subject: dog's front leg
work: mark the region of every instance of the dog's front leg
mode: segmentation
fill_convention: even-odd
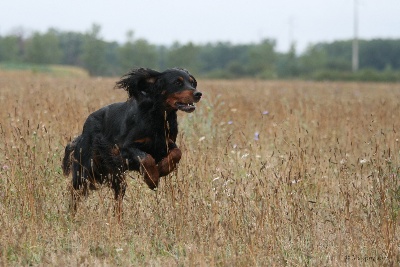
[[[145,181],[149,188],[153,190],[158,187],[160,175],[159,174],[158,168],[154,159],[151,155],[144,152],[136,148],[132,148],[128,146],[130,148],[121,148],[121,154],[124,159],[126,159],[127,169],[132,170],[140,171],[143,175]]]
[[[161,160],[157,165],[158,167],[158,171],[160,176],[165,176],[172,172],[174,169],[175,171],[176,166],[179,162],[181,158],[182,154],[181,150],[174,144],[176,143],[169,144],[170,149],[166,157]]]
[[[140,160],[141,170],[141,172],[143,172],[145,182],[149,187],[149,188],[153,190],[158,187],[160,174],[154,159],[151,155],[147,154],[144,158]]]

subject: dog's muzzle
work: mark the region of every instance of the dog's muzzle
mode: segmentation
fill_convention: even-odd
[[[201,92],[197,91],[196,90],[193,94],[193,102],[184,102],[186,103],[180,102],[176,102],[175,104],[177,108],[178,109],[185,112],[189,113],[193,112],[196,108],[195,104],[193,103],[196,103],[200,101],[202,94]]]
[[[196,91],[193,95],[195,102],[195,103],[199,102],[202,96],[202,93],[198,91]]]
[[[196,108],[195,103],[199,102],[201,98],[202,94],[201,92],[194,90],[195,91],[190,90],[186,90],[186,91],[180,93],[174,94],[176,95],[170,99],[173,101],[168,101],[168,99],[167,98],[167,102],[172,102],[174,104],[170,104],[173,108],[189,113],[194,111]]]

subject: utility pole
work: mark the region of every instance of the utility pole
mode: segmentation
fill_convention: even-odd
[[[354,33],[352,45],[352,70],[353,72],[357,72],[359,67],[359,55],[358,36],[358,5],[357,0],[354,0],[354,16],[353,27]]]

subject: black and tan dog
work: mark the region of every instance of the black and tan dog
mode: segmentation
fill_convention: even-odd
[[[126,102],[115,103],[102,108],[89,115],[83,127],[83,132],[66,146],[62,166],[64,174],[68,176],[72,170],[72,179],[73,207],[76,212],[76,202],[82,194],[87,194],[88,189],[95,189],[97,184],[108,183],[114,191],[117,202],[117,213],[122,211],[122,200],[126,190],[125,171],[132,170],[141,172],[147,185],[152,189],[156,189],[159,183],[160,177],[165,176],[174,170],[181,157],[181,152],[175,143],[178,131],[177,116],[177,111],[191,112],[195,111],[195,104],[200,100],[202,93],[196,90],[197,84],[195,79],[187,70],[175,68],[161,72],[144,68],[135,69],[123,76],[121,80],[117,82],[116,87],[127,90],[129,97]]]

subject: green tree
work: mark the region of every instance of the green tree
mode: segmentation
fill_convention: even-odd
[[[53,29],[50,29],[43,35],[38,32],[35,32],[32,37],[27,40],[26,45],[26,61],[31,63],[44,64],[60,64],[63,54],[63,50],[61,50],[59,43],[58,35],[57,31]]]
[[[62,64],[79,66],[83,66],[82,60],[83,48],[85,40],[85,35],[81,33],[69,32],[63,32],[59,34],[59,39],[60,47],[63,51],[63,53]]]
[[[126,72],[133,67],[133,64],[135,56],[135,50],[133,42],[133,38],[134,34],[131,30],[127,32],[126,37],[127,35],[127,40],[125,44],[118,49],[118,55],[120,68],[121,68],[123,72]]]
[[[386,69],[400,69],[400,40],[380,39],[376,39],[368,41],[360,41],[360,68],[370,68],[380,70],[382,71]]]
[[[298,59],[296,53],[296,48],[294,43],[293,43],[290,48],[289,52],[285,54],[281,55],[278,55],[276,64],[278,77],[282,78],[286,78],[297,77],[300,73],[300,71]]]
[[[330,70],[341,71],[351,71],[352,47],[352,40],[347,40],[345,41],[337,41],[330,43],[320,43],[316,45],[318,49],[323,51],[326,55],[327,59],[326,64],[326,68]]]
[[[276,44],[274,40],[265,39],[260,44],[250,47],[248,52],[249,60],[247,70],[249,75],[253,76],[253,75],[257,76],[261,78],[272,78],[276,77],[276,72],[275,65],[276,55],[274,50]]]
[[[138,67],[141,66],[146,66],[152,68],[156,68],[157,66],[157,51],[154,45],[149,44],[145,39],[138,39],[134,44],[136,55],[133,62],[133,65]]]
[[[144,39],[139,39],[134,42],[133,35],[133,31],[129,31],[127,34],[127,41],[124,45],[119,48],[118,52],[118,56],[121,68],[125,72],[135,67],[141,67],[158,68],[158,57],[157,50],[155,46],[150,44]]]
[[[100,35],[101,25],[93,24],[89,32],[86,33],[83,48],[82,60],[84,66],[88,71],[91,76],[104,75],[106,70],[106,60],[105,56],[106,52],[106,43],[100,39],[99,33]]]
[[[228,42],[219,42],[215,44],[207,44],[199,47],[200,53],[198,58],[201,69],[201,73],[207,73],[211,72],[216,73],[221,73],[221,71],[227,71],[233,75],[237,75],[244,76],[246,71],[245,68],[248,62],[248,58],[247,53],[249,46],[247,45],[233,45]]]
[[[312,73],[316,71],[323,70],[327,68],[327,64],[328,60],[327,54],[323,47],[318,45],[310,45],[302,55],[298,58],[300,68],[301,70],[301,74],[306,74],[307,75]]]
[[[200,50],[199,47],[190,42],[185,45],[181,45],[178,43],[174,43],[170,49],[167,56],[167,67],[171,68],[172,67],[178,67],[185,68],[189,70],[194,73],[198,72],[200,70],[199,57]]]
[[[103,75],[110,76],[117,76],[121,75],[119,58],[118,57],[118,50],[120,46],[117,42],[105,42],[105,56],[104,54],[105,60],[105,69]]]
[[[9,35],[11,36],[0,37],[0,61],[13,62],[18,62],[22,61],[22,53],[23,41],[21,37],[19,36],[13,35]]]

